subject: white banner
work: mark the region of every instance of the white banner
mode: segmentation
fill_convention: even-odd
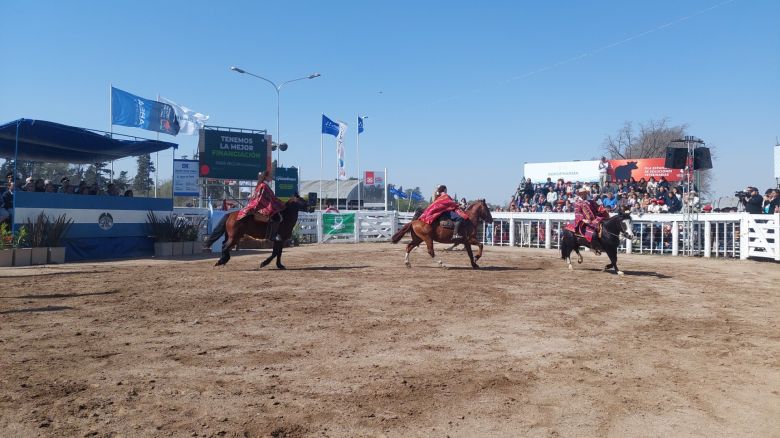
[[[553,162],[549,163],[524,163],[524,178],[529,178],[535,183],[546,182],[548,177],[554,182],[560,178],[566,181],[575,181],[590,182],[599,181],[599,177],[598,160],[586,161]]]
[[[173,196],[200,196],[198,181],[199,160],[191,160],[175,159],[173,163]]]
[[[337,178],[340,180],[346,180],[347,178],[345,168],[345,153],[343,144],[346,131],[347,127],[347,124],[342,122],[338,122],[339,126],[339,131],[337,137],[337,157],[338,163]]]
[[[195,135],[205,126],[205,122],[209,119],[209,116],[196,112],[186,107],[177,105],[177,104],[163,97],[159,97],[161,102],[171,105],[173,108],[180,126],[179,134],[190,135]]]

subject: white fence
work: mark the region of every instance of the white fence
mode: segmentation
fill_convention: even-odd
[[[746,259],[750,257],[769,258],[780,262],[780,214],[768,215],[752,215],[744,213],[709,213],[699,215],[694,222],[692,235],[688,237],[688,245],[684,245],[685,236],[683,216],[679,214],[647,214],[632,217],[634,240],[624,240],[620,249],[626,253],[643,254],[691,255],[696,256]],[[494,212],[494,224],[483,224],[477,235],[485,245],[559,249],[563,227],[575,217],[570,213],[524,213]],[[393,211],[352,211],[355,215],[355,233],[335,236],[323,235],[322,212],[300,213],[298,234],[304,242],[343,243],[388,241],[399,228],[411,220],[413,214]]]

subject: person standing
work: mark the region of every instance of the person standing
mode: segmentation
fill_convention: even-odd
[[[602,156],[600,161],[598,165],[599,174],[600,178],[600,182],[599,186],[603,188],[608,179],[608,173],[610,168],[610,164],[606,157]]]
[[[14,182],[9,182],[6,190],[0,198],[0,223],[7,221],[10,223],[12,222],[13,204]]]

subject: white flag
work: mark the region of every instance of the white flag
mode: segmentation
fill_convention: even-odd
[[[209,118],[209,116],[196,112],[186,107],[180,106],[174,102],[163,97],[159,97],[161,102],[171,105],[174,109],[178,121],[180,126],[179,134],[194,135],[198,134],[199,130],[203,128],[206,122]]]
[[[347,127],[347,124],[342,122],[338,122],[339,128],[337,139],[337,149],[338,171],[337,179],[343,180],[347,179],[345,168],[345,164],[344,157],[345,153],[343,143]]]

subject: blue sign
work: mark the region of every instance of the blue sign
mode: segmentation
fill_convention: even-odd
[[[175,159],[173,165],[173,196],[199,196],[200,192],[199,185],[199,160],[193,160]]]
[[[119,89],[111,87],[112,124],[139,128],[169,134],[175,136],[179,131],[179,124],[172,106],[161,102],[145,99]]]

